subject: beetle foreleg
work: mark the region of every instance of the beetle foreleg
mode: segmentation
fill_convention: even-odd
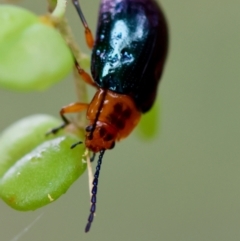
[[[79,103],[77,102],[61,108],[60,113],[60,115],[63,121],[63,124],[57,127],[52,129],[48,132],[47,131],[46,135],[52,134],[55,134],[60,130],[66,127],[70,122],[65,116],[66,113],[73,113],[80,112],[87,109],[89,105],[84,103]]]

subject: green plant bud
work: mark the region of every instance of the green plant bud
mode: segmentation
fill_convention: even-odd
[[[71,185],[86,169],[86,165],[82,160],[82,156],[84,152],[84,145],[80,145],[70,150],[71,145],[79,141],[79,138],[67,133],[63,132],[57,135],[45,136],[46,131],[59,125],[59,121],[52,117],[45,115],[36,115],[21,120],[10,127],[0,136],[0,168],[1,172],[0,185],[0,195],[3,200],[14,209],[25,211],[30,210],[34,210],[52,202],[66,192]]]
[[[52,27],[44,24],[39,17],[24,9],[18,7],[7,5],[1,5],[0,8],[0,64],[0,86],[13,90],[24,91],[43,90],[62,80],[72,69],[73,64],[73,60],[71,52],[59,32]]]

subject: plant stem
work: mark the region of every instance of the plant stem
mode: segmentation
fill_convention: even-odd
[[[67,21],[64,17],[63,20],[57,26],[59,30],[73,54],[74,58],[81,64],[82,59],[86,56],[85,55],[81,53],[81,52],[75,40],[71,30],[69,26],[68,25]],[[84,81],[83,81],[75,68],[74,69],[74,77],[77,93],[79,103],[80,102],[87,102],[87,94],[86,85]]]
[[[86,55],[81,53],[76,41],[65,17],[66,4],[66,0],[48,0],[49,5],[49,9],[50,15],[47,16],[51,21],[55,27],[56,28],[58,29],[62,36],[65,40],[66,43],[69,47],[74,57],[81,66],[82,68],[82,63],[85,59],[86,61]],[[82,80],[75,67],[74,68],[74,82],[75,82],[77,98],[78,102],[82,102],[86,103],[88,99],[87,96],[87,91],[85,82]],[[78,122],[80,127],[84,127],[86,124],[86,118],[82,115],[78,115],[77,118],[78,118]]]
[[[61,19],[63,18],[65,14],[66,6],[67,1],[65,0],[57,0],[57,3],[52,13],[51,14],[52,17],[56,19]]]
[[[59,31],[64,39],[71,50],[75,59],[81,64],[82,59],[86,56],[85,55],[80,53],[81,52],[75,40],[67,21],[64,16],[66,7],[66,0],[48,0],[49,4],[49,10],[51,13],[49,17],[53,21],[55,26]],[[75,83],[77,91],[78,101],[81,102],[86,102],[87,100],[87,95],[86,86],[84,82],[76,71],[74,71],[75,81]]]

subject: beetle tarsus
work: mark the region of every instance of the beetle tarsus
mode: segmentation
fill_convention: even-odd
[[[63,123],[63,124],[57,127],[52,129],[46,133],[46,137],[47,136],[51,134],[57,134],[57,132],[66,127],[67,123]]]
[[[77,142],[72,145],[71,146],[70,148],[72,149],[76,147],[78,145],[83,143],[84,142],[81,141]]]

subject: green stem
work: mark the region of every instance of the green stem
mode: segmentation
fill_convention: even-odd
[[[60,19],[59,20],[63,18],[65,14],[66,6],[67,1],[65,0],[57,0],[57,3],[52,13],[51,14],[52,17],[56,19]]]
[[[66,19],[64,17],[63,20],[57,26],[61,34],[65,40],[67,44],[68,45],[77,61],[81,64],[81,63],[83,59],[87,55],[82,54],[82,53],[79,48],[72,33],[71,29],[68,24]],[[76,70],[76,68],[74,68],[74,77],[78,99],[79,102],[84,102],[86,103],[88,98],[87,97],[86,83],[82,80],[80,76]]]
[[[67,44],[71,50],[74,57],[78,62],[81,66],[81,62],[85,59],[86,59],[86,55],[82,54],[73,35],[71,30],[65,17],[64,18],[66,7],[66,0],[48,0],[49,6],[50,18],[54,23],[55,26],[59,31]],[[74,68],[74,80],[76,88],[76,91],[78,102],[82,102],[87,103],[87,91],[85,82],[82,80],[80,76],[76,70],[76,68]],[[79,125],[79,126],[84,127],[86,124],[86,118],[82,115],[78,115],[77,117]]]
[[[57,28],[65,40],[66,43],[69,47],[74,57],[78,62],[81,66],[82,60],[86,59],[86,55],[82,54],[73,35],[71,30],[65,17],[66,4],[66,0],[48,0],[50,16],[49,14],[48,16],[54,24],[55,28]],[[76,90],[77,97],[77,101],[80,102],[87,103],[88,98],[87,97],[87,90],[85,82],[82,80],[80,76],[76,70],[76,68],[74,68],[74,79]],[[77,117],[78,128],[79,131],[84,129],[87,123],[86,124],[87,121],[85,116],[81,114],[80,113]]]
[[[70,27],[69,26],[67,21],[64,16],[66,7],[66,0],[48,0],[49,5],[50,17],[55,24],[55,26],[59,31],[64,39],[71,50],[74,57],[80,64],[85,56],[86,55],[82,54],[75,40]],[[80,102],[86,102],[87,100],[87,93],[86,86],[85,82],[81,79],[78,73],[74,70],[74,77],[77,93],[79,103]]]

